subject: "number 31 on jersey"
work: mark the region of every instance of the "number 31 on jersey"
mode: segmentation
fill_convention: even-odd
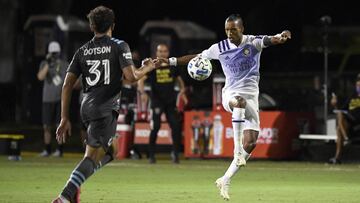
[[[86,60],[87,65],[91,66],[88,73],[96,75],[95,76],[95,77],[92,81],[91,77],[86,77],[86,81],[89,86],[95,86],[99,81],[101,77],[101,71],[99,70],[100,64],[102,64],[104,72],[104,84],[106,85],[110,83],[110,63],[108,59],[103,59],[105,60]]]

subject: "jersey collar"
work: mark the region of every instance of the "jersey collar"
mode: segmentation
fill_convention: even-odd
[[[243,35],[242,38],[242,40],[240,44],[238,45],[240,46],[237,46],[228,39],[225,39],[229,42],[230,48],[231,49],[238,48],[242,46],[246,41],[247,35]]]
[[[95,35],[92,39],[92,41],[99,41],[104,39],[111,38],[107,35],[104,35],[100,37],[95,37]]]

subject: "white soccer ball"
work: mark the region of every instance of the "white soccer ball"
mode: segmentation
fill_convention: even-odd
[[[206,79],[211,75],[212,69],[212,65],[209,59],[198,57],[194,57],[196,58],[191,59],[187,67],[188,73],[190,76],[192,78],[199,81],[202,81]]]

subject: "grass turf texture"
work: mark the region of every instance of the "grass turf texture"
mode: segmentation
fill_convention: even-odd
[[[97,172],[82,187],[81,202],[104,202],[149,203],[153,202],[160,203],[165,202],[208,203],[225,202],[220,197],[217,189],[214,185],[214,181],[221,176],[231,161],[213,160],[182,160],[181,165],[172,165],[169,160],[158,160],[157,165],[149,165],[147,160],[139,160],[116,161]],[[356,164],[333,166],[316,163],[288,162],[249,161],[248,165],[240,170],[232,181],[230,193],[231,197],[230,202],[355,202],[360,202],[360,165]],[[49,202],[59,194],[68,178],[70,173],[80,159],[80,155],[65,156],[65,158],[40,158],[29,155],[23,157],[23,161],[17,162],[7,161],[5,156],[0,156],[0,202]]]

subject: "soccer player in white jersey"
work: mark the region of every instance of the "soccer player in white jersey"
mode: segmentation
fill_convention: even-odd
[[[208,49],[199,54],[182,56],[177,58],[162,59],[165,64],[173,66],[180,65],[185,65],[194,57],[202,57],[210,59],[215,59],[220,61],[226,80],[222,92],[222,103],[225,110],[232,113],[232,122],[234,137],[234,155],[233,160],[229,167],[223,176],[219,178],[215,182],[220,191],[220,195],[226,200],[230,200],[229,193],[230,180],[239,169],[239,168],[245,165],[255,147],[260,128],[259,126],[258,99],[259,89],[258,85],[260,76],[259,70],[260,66],[260,56],[263,48],[270,46],[284,43],[291,38],[291,32],[286,30],[273,36],[261,35],[263,36],[243,35],[244,28],[242,18],[237,14],[232,14],[225,20],[225,32],[228,38],[213,45]]]

